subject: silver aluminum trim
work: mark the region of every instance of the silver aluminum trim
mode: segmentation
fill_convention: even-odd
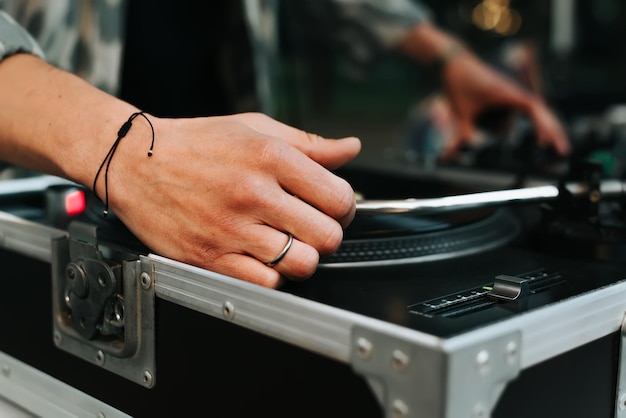
[[[55,186],[72,186],[81,187],[76,183],[60,177],[48,175],[37,175],[37,176],[4,180],[0,181],[0,197],[5,196],[12,196],[33,193],[40,193],[45,191],[48,187]]]
[[[626,281],[619,282],[533,311],[518,315],[513,318],[448,339],[443,342],[443,348],[447,351],[452,352],[463,347],[493,338],[515,330],[521,331],[520,367],[524,369],[620,330],[623,315],[626,311]]]
[[[410,342],[450,353],[460,350],[517,330],[521,332],[521,354],[520,367],[524,369],[605,336],[620,329],[622,317],[626,311],[626,280],[530,312],[447,339],[443,339],[417,331],[278,291],[258,286],[154,255],[148,255],[155,273],[157,296],[218,318],[224,318],[223,307],[226,300],[236,308],[233,322],[256,331],[344,362],[350,362],[350,330],[356,325]]]
[[[427,347],[439,347],[440,339],[430,335],[326,305],[283,292],[263,287],[151,254],[142,258],[142,264],[151,265],[155,279],[155,292],[158,297],[215,317],[227,320],[258,332],[343,362],[349,362],[351,355],[351,330],[356,324]],[[228,315],[224,312],[228,305]]]
[[[68,236],[67,232],[62,230],[46,226],[0,211],[0,247],[15,251],[21,254],[49,263],[51,262],[52,240],[59,237]]]
[[[125,418],[130,416],[97,399],[66,384],[0,351],[0,366],[2,370],[0,374],[0,393],[2,397],[29,412],[47,418],[67,418],[104,416],[108,418]]]

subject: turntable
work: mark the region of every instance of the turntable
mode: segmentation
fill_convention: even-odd
[[[527,181],[524,187],[512,187],[506,176],[476,178],[480,173],[453,169],[428,172],[406,168],[354,165],[340,172],[362,195],[357,215],[337,253],[321,261],[318,272],[306,282],[291,282],[279,290],[267,289],[161,257],[137,245],[120,224],[104,224],[89,211],[65,219],[59,205],[76,186],[53,178],[20,179],[19,194],[7,184],[0,186],[0,228],[5,287],[0,300],[5,317],[0,348],[0,395],[38,415],[71,416],[245,416],[306,417],[335,416],[384,417],[616,417],[626,414],[626,375],[622,370],[626,305],[623,182],[599,178],[595,171],[564,181]],[[85,285],[99,290],[86,293]]]

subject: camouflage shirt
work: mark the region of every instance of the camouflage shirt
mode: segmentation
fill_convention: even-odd
[[[118,92],[125,23],[125,11],[128,0],[0,0],[0,8],[7,12],[0,14],[0,60],[5,56],[22,51],[41,55],[43,49],[47,61],[63,69],[77,74],[103,90],[114,94]],[[326,14],[321,21],[333,22],[333,28],[327,28],[335,34],[334,39],[342,40],[350,39],[351,56],[371,59],[378,52],[395,44],[411,27],[427,18],[427,10],[411,0],[306,0],[309,9],[335,14],[331,19]],[[278,0],[242,0],[255,56],[254,60],[261,97],[268,92],[269,69],[276,52],[276,30],[270,29],[276,25]],[[356,26],[367,35],[355,40],[352,32]],[[32,35],[37,41],[39,48],[28,33]],[[19,23],[27,32],[16,25],[15,20]]]

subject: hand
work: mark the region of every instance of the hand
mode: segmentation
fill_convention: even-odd
[[[450,58],[444,67],[442,75],[444,85],[452,110],[455,115],[456,133],[453,140],[447,144],[443,154],[443,158],[449,158],[455,154],[463,144],[470,142],[474,135],[476,118],[484,111],[494,108],[503,107],[521,111],[527,114],[533,122],[539,145],[553,147],[557,154],[564,156],[570,152],[570,146],[563,128],[557,118],[540,97],[523,89],[507,78],[489,67],[469,52],[462,52],[460,55]]]
[[[278,287],[284,279],[305,279],[315,272],[320,255],[328,255],[337,249],[343,239],[343,228],[354,218],[355,202],[353,190],[347,182],[327,171],[351,160],[360,150],[359,139],[330,140],[289,127],[261,114],[250,113],[231,116],[185,119],[159,119],[148,115],[155,128],[155,144],[153,157],[146,157],[147,143],[145,149],[137,145],[149,138],[149,129],[145,121],[137,118],[128,136],[120,145],[112,161],[109,173],[109,192],[111,209],[137,237],[156,253],[197,266],[269,287]],[[293,245],[283,259],[273,267],[263,264],[275,258],[287,242],[287,232],[294,235]],[[98,196],[103,196],[103,181],[98,181]]]
[[[315,272],[320,255],[330,254],[339,247],[344,229],[355,215],[355,196],[349,184],[327,170],[349,162],[360,150],[359,139],[329,140],[294,129],[260,114],[243,114],[233,116],[181,119],[161,119],[147,115],[156,132],[153,157],[147,157],[152,132],[146,120],[138,117],[114,154],[108,172],[109,207],[144,244],[161,255],[265,286],[278,287],[283,279],[305,279]],[[137,108],[97,89],[78,77],[56,68],[29,54],[16,54],[0,64],[0,158],[14,164],[70,179],[84,185],[92,186],[97,169],[109,150],[121,125]],[[294,234],[293,244],[283,259],[273,267],[265,265],[280,253],[287,241],[287,233]],[[97,196],[105,197],[105,175],[100,175],[95,187]]]

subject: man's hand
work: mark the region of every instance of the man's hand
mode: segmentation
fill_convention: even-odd
[[[454,155],[463,144],[471,142],[475,132],[476,119],[482,112],[496,108],[505,108],[520,111],[528,115],[533,122],[537,139],[539,145],[551,147],[561,156],[567,155],[570,151],[570,146],[563,128],[555,115],[539,96],[524,90],[512,81],[489,67],[469,52],[464,52],[450,59],[443,68],[442,78],[449,103],[455,116],[456,135],[444,151],[444,155]]]
[[[350,184],[328,171],[351,160],[360,150],[359,139],[329,140],[297,130],[260,114],[243,114],[231,116],[181,119],[162,119],[146,114],[154,127],[155,139],[153,156],[147,156],[152,134],[148,121],[137,117],[112,156],[108,172],[109,209],[151,250],[163,256],[269,287],[278,287],[283,279],[305,279],[315,272],[320,255],[330,254],[338,248],[343,237],[343,229],[355,216],[355,197]],[[18,165],[67,178],[91,187],[98,168],[114,142],[121,126],[137,108],[97,89],[77,77],[53,67],[28,54],[17,54],[0,63],[0,158]],[[293,234],[294,241],[282,260],[272,267],[266,264],[278,256],[287,243],[288,234]],[[105,197],[105,175],[99,175],[96,185],[96,196]]]
[[[359,139],[330,140],[289,127],[261,114],[250,113],[232,116],[186,119],[160,119],[149,116],[155,128],[156,137],[153,157],[147,158],[144,147],[149,136],[147,123],[137,118],[129,135],[120,145],[112,161],[109,174],[109,195],[112,210],[147,246],[161,255],[269,287],[278,287],[283,279],[305,279],[315,272],[320,255],[328,255],[337,249],[343,239],[343,228],[354,218],[355,198],[351,185],[326,169],[337,167],[351,160],[360,150]],[[284,258],[272,268],[266,264],[278,255],[287,242],[287,233],[294,235],[293,243]],[[103,181],[98,182],[98,195],[103,196]]]
[[[454,155],[463,144],[471,142],[475,131],[476,119],[483,112],[497,108],[505,108],[522,111],[532,119],[540,146],[552,146],[559,155],[567,155],[570,151],[570,146],[563,128],[555,115],[538,95],[524,90],[514,82],[490,67],[462,46],[460,42],[447,33],[428,23],[420,23],[397,45],[400,51],[427,65],[438,63],[443,67],[441,76],[447,100],[452,112],[455,134],[444,150],[444,158]]]

